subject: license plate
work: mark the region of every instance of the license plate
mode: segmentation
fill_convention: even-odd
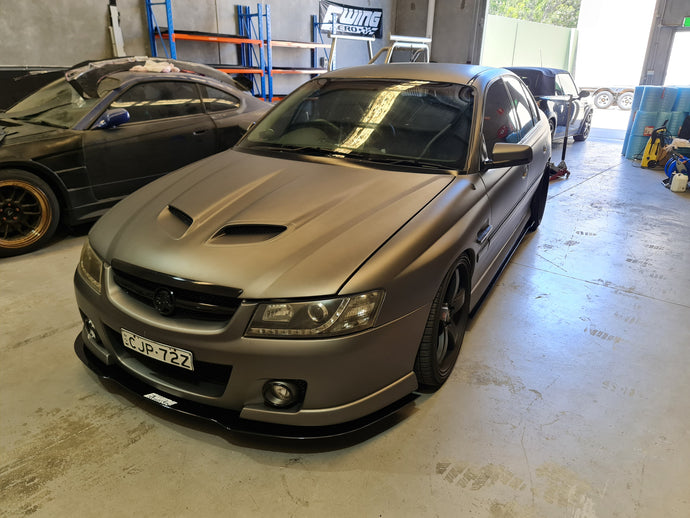
[[[173,365],[192,371],[194,370],[193,363],[193,356],[191,352],[164,344],[149,340],[124,329],[121,329],[122,338],[124,346],[139,353],[162,362]]]

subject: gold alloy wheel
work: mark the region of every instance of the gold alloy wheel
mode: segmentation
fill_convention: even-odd
[[[50,227],[53,216],[51,207],[48,197],[44,191],[27,181],[19,179],[0,180],[0,247],[8,249],[20,249],[31,245],[43,237]]]

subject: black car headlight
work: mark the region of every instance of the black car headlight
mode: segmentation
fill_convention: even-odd
[[[87,283],[90,287],[100,294],[101,290],[101,283],[103,262],[93,250],[88,239],[87,239],[83,246],[78,266],[78,271],[81,276]]]
[[[358,332],[370,328],[374,324],[377,313],[383,299],[383,291],[374,291],[361,294],[327,299],[303,301],[278,301],[259,304],[245,334],[251,337],[294,338],[318,338],[342,335]]]

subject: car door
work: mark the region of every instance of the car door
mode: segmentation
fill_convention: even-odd
[[[548,141],[545,137],[544,131],[540,131],[536,128],[540,119],[540,112],[531,94],[525,85],[515,77],[506,77],[505,81],[512,103],[515,108],[521,126],[520,143],[531,146],[534,152],[532,163],[525,165],[527,179],[525,183],[526,195],[529,188],[540,181],[550,155],[550,150],[548,146]]]
[[[505,168],[495,168],[484,171],[481,175],[490,204],[490,221],[480,232],[477,239],[482,246],[484,257],[488,255],[490,263],[505,256],[510,248],[523,218],[522,211],[517,210],[529,185],[528,172],[528,164]],[[490,85],[486,94],[482,132],[488,157],[491,160],[493,146],[498,142],[519,143],[530,130],[519,122],[518,111],[513,103],[503,80],[499,79]]]
[[[248,117],[243,117],[242,105],[239,98],[226,91],[206,85],[200,84],[201,95],[205,109],[211,118],[215,126],[216,136],[216,144],[218,151],[222,151],[231,147],[242,137],[251,122]]]
[[[93,192],[97,199],[104,199],[122,197],[164,174],[216,152],[215,124],[204,111],[196,84],[192,82],[164,80],[136,84],[124,92],[110,104],[109,109],[124,108],[130,113],[130,121],[117,127],[108,129],[92,129],[85,132],[84,143],[84,158]]]

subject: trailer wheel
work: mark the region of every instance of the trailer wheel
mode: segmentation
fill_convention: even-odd
[[[599,92],[595,95],[593,100],[596,107],[600,109],[605,109],[611,106],[614,100],[614,96],[612,92],[608,90],[604,90]]]
[[[616,102],[618,107],[622,110],[629,111],[632,107],[634,95],[633,92],[625,92],[620,94]]]

